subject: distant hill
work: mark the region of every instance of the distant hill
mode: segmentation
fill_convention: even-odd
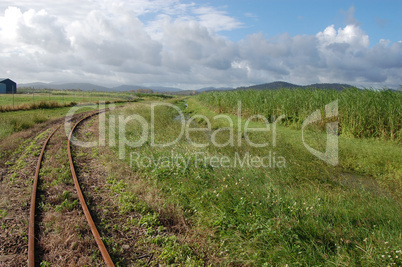
[[[35,89],[56,89],[63,90],[70,89],[90,91],[90,90],[103,91],[109,91],[112,89],[105,87],[96,85],[88,83],[64,83],[60,84],[56,83],[46,83],[36,82],[34,83],[18,84],[18,87],[29,87]]]
[[[353,86],[348,84],[330,83],[318,83],[304,86],[280,81],[276,81],[276,82],[260,84],[246,87],[239,87],[235,89],[238,90],[245,90],[249,89],[264,90],[274,90],[284,88],[290,88],[288,89],[297,88],[303,88],[305,89],[310,88],[325,89],[342,90],[345,88],[356,88]]]
[[[128,85],[123,85],[112,87],[101,86],[89,83],[44,83],[38,82],[34,83],[18,84],[18,87],[28,87],[36,89],[60,89],[58,90],[72,89],[88,91],[128,91],[140,89],[150,89],[158,93],[164,93],[186,95],[197,93],[213,91],[240,90],[254,89],[257,90],[274,90],[282,88],[311,88],[326,89],[343,90],[343,88],[349,88],[354,86],[348,84],[328,83],[318,83],[304,86],[281,81],[277,81],[275,82],[260,84],[244,87],[230,88],[232,87],[204,87],[194,91],[190,90],[183,90],[179,88],[172,87],[154,86]]]
[[[350,88],[354,86],[348,84],[330,83],[319,83],[308,85],[299,85],[286,82],[282,81],[275,81],[275,82],[260,84],[249,86],[245,86],[234,88],[223,87],[219,88],[211,87],[207,87],[196,90],[197,93],[214,91],[235,90],[247,90],[251,89],[256,90],[275,90],[285,88],[291,89],[298,88],[310,88],[325,89],[342,90],[345,88]]]
[[[46,83],[39,82],[35,82],[33,83],[17,83],[17,87],[19,88],[24,87],[28,87],[36,89],[54,89],[50,87],[50,84]]]
[[[281,81],[277,81],[275,82],[267,83],[249,86],[247,87],[239,87],[235,89],[238,90],[253,89],[262,90],[273,90],[283,88],[302,88],[303,86],[298,85],[286,82]]]
[[[49,87],[51,88],[55,86],[57,86],[58,87],[54,89],[60,89],[64,90],[69,89],[79,89],[87,91],[95,90],[96,91],[108,91],[109,89],[109,88],[88,83],[73,83],[55,84],[52,83],[47,85],[51,86]]]

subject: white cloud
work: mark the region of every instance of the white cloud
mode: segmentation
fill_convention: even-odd
[[[193,12],[198,16],[200,24],[208,29],[215,31],[232,30],[241,27],[243,24],[234,18],[229,16],[223,11],[219,11],[214,8],[210,7],[200,7],[195,9],[194,7]]]
[[[320,32],[316,35],[322,45],[327,46],[333,44],[347,44],[354,48],[365,48],[369,47],[369,38],[362,29],[358,26],[352,24],[347,26],[344,28],[339,28],[338,31],[335,30],[334,25],[329,26],[322,32]]]
[[[14,41],[17,37],[17,29],[18,21],[21,19],[22,15],[21,10],[15,7],[10,7],[4,11],[4,16],[0,16],[0,28],[1,26],[0,36],[3,43],[6,42],[10,42]]]
[[[369,37],[353,18],[353,10],[349,9],[347,20],[352,23],[336,30],[333,24],[314,35],[301,35],[291,36],[286,33],[267,38],[263,33],[254,33],[237,42],[233,42],[220,35],[220,31],[229,31],[243,26],[242,22],[230,16],[226,11],[206,5],[184,4],[178,0],[162,1],[96,1],[72,2],[65,0],[56,3],[21,1],[18,5],[6,1],[0,4],[0,73],[6,73],[18,82],[43,81],[83,81],[109,85],[118,83],[139,84],[181,85],[185,88],[203,86],[237,86],[281,80],[304,84],[319,82],[343,82],[366,86],[399,86],[402,82],[402,42],[392,43],[388,40],[383,40],[371,47]]]

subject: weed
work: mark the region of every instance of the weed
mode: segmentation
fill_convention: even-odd
[[[70,169],[65,165],[62,165],[62,167],[57,169],[52,170],[55,172],[56,172],[56,179],[53,179],[50,185],[53,186],[55,186],[59,184],[64,184],[68,185],[73,184],[73,181],[72,181]]]
[[[110,184],[110,188],[114,193],[120,195],[117,199],[118,203],[119,211],[120,214],[128,214],[129,212],[136,211],[143,213],[149,210],[148,205],[144,202],[139,200],[135,194],[131,192],[126,190],[127,185],[122,180],[118,181],[114,178],[110,177],[106,180]]]
[[[177,242],[176,236],[162,237],[158,236],[158,241],[154,241],[162,246],[162,253],[158,257],[169,265],[174,264],[183,264],[186,266],[204,266],[203,260],[198,258],[193,252],[188,245],[182,245]]]
[[[8,213],[7,210],[4,210],[0,209],[0,219],[2,219],[6,217]]]
[[[70,211],[77,207],[78,203],[78,200],[70,201],[69,199],[65,199],[61,204],[56,206],[55,209],[56,211],[61,212]]]
[[[138,226],[147,227],[155,227],[160,225],[159,216],[159,214],[154,212],[155,213],[149,213],[141,217],[141,218],[138,223],[140,225]]]

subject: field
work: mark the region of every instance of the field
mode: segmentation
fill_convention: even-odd
[[[11,94],[2,94],[0,98],[0,112],[26,109],[33,109],[40,108],[39,105],[46,106],[66,106],[72,103],[93,103],[101,101],[108,102],[117,101],[124,101],[136,99],[136,95],[126,92],[113,93],[109,92],[96,92],[74,91],[64,90],[60,91],[56,90],[27,90],[21,89],[18,94],[13,95]]]
[[[241,101],[243,112],[249,116],[257,114],[261,114],[269,118],[272,116],[286,115],[285,124],[299,128],[305,118],[317,109],[321,109],[322,115],[324,115],[324,105],[336,100],[339,102],[339,110],[340,134],[347,136],[362,137],[371,138],[371,137],[401,141],[402,135],[402,118],[400,115],[402,112],[402,96],[401,92],[386,90],[381,91],[350,89],[340,91],[311,89],[313,90],[297,89],[284,89],[282,90],[268,90],[264,91],[244,90],[225,92],[215,92],[207,94],[201,94],[196,98],[201,102],[219,112],[234,113],[238,102]]]
[[[96,203],[97,190],[109,192],[110,198],[102,204],[103,210],[115,210],[115,213],[99,213],[99,225],[105,234],[115,231],[122,234],[104,237],[115,261],[125,266],[124,244],[130,243],[157,264],[167,265],[204,266],[401,266],[402,235],[401,212],[402,186],[402,146],[401,93],[388,91],[378,92],[367,90],[326,91],[292,90],[283,89],[275,91],[241,91],[205,93],[190,97],[159,98],[144,96],[143,101],[123,104],[106,112],[105,146],[76,150],[82,173],[91,170],[99,180],[91,194],[95,212],[102,209]],[[5,141],[36,128],[66,114],[69,107],[0,113],[0,146],[7,147]],[[327,143],[326,124],[338,122],[338,164],[330,164],[306,150],[306,144],[319,151],[325,150]],[[11,166],[3,163],[13,157],[10,148],[1,155],[3,179],[0,185],[8,187]],[[323,119],[303,129],[303,121],[318,108]],[[325,105],[337,100],[339,112],[335,118],[326,118]],[[130,237],[134,227],[145,234]],[[0,203],[0,214],[12,213]],[[133,264],[137,266],[146,264],[147,260],[137,259]],[[94,170],[104,165],[106,170],[104,175]],[[89,139],[92,134],[82,131],[82,135]],[[22,140],[16,142],[15,147],[23,146]],[[96,119],[88,124],[98,126]],[[284,113],[284,118],[275,122]]]

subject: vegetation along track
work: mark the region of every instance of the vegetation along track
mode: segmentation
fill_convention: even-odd
[[[71,150],[71,141],[75,128],[83,121],[106,110],[102,110],[85,116],[76,123],[72,128],[68,137],[68,143],[67,147],[71,173],[73,178],[75,187],[84,213],[92,233],[95,239],[97,245],[106,265],[109,266],[114,266],[113,262],[101,238],[93,220],[89,211],[79,184],[75,170]],[[43,156],[47,145],[49,141],[54,134],[61,126],[60,124],[49,136],[43,145],[41,152],[39,156],[35,174],[32,192],[28,235],[28,266],[35,266],[35,230],[34,232],[35,224],[35,209],[36,205],[37,185],[38,185],[40,169]]]

